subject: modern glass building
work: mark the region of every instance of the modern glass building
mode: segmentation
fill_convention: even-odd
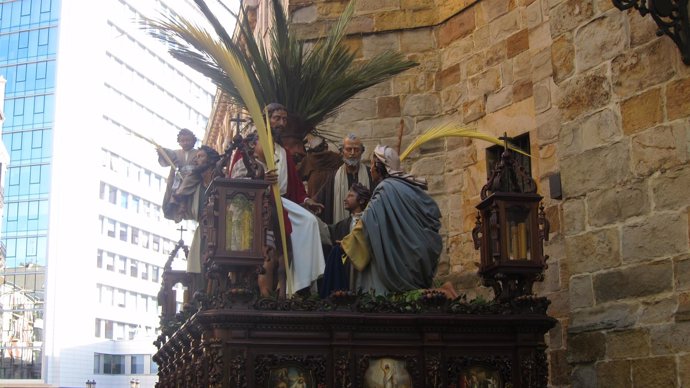
[[[139,23],[144,16],[181,13],[187,16],[196,12],[192,2],[187,0],[62,0],[0,0],[0,74],[7,79],[2,137],[10,158],[4,190],[5,205],[1,231],[7,257],[0,271],[0,386],[22,382],[34,386],[83,387],[86,381],[96,381],[99,388],[130,386],[154,387],[157,369],[151,361],[158,324],[157,296],[164,264],[180,235],[178,226],[162,218],[161,204],[168,171],[158,165],[155,149],[146,139],[151,139],[166,147],[176,148],[176,132],[185,127],[203,135],[215,90],[209,82],[171,58],[163,45],[146,35]]]

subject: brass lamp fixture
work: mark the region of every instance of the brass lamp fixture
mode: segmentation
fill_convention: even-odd
[[[497,301],[508,301],[520,296],[531,295],[533,282],[542,280],[547,258],[543,253],[543,242],[548,240],[549,224],[545,217],[543,206],[539,206],[543,196],[536,194],[536,183],[513,158],[512,153],[508,148],[508,137],[504,135],[505,146],[504,151],[491,176],[481,191],[482,200],[477,206],[478,212],[476,225],[472,232],[475,248],[480,250],[481,261],[479,271],[485,285],[493,288]]]
[[[650,14],[659,28],[656,35],[660,36],[664,34],[669,36],[674,42],[680,50],[683,62],[687,65],[690,65],[690,18],[688,6],[688,0],[612,0],[613,4],[620,10],[626,10],[630,8],[636,8],[642,16]]]

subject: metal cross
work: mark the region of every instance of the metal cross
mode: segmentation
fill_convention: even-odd
[[[237,126],[235,134],[239,134],[240,132],[240,123],[247,122],[247,120],[246,119],[242,119],[239,112],[238,112],[235,117],[236,118],[231,118],[229,121],[237,124]]]
[[[186,229],[185,229],[181,224],[179,229],[176,229],[180,231],[180,241],[184,240],[183,239],[183,232],[188,230]]]

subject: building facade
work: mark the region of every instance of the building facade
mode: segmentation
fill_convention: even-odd
[[[176,136],[180,128],[188,128],[202,136],[215,89],[204,79],[167,55],[166,47],[147,35],[140,24],[144,17],[195,13],[193,2],[108,0],[104,2],[44,0],[19,0],[0,3],[0,73],[8,80],[4,107],[6,118],[3,140],[8,146],[10,160],[5,190],[6,208],[1,235],[8,249],[2,274],[0,386],[26,385],[82,388],[87,380],[95,381],[98,387],[120,387],[138,383],[140,387],[152,387],[156,380],[156,364],[151,362],[159,320],[157,297],[162,269],[180,235],[179,226],[162,218],[161,204],[169,170],[158,165],[155,147],[144,139],[151,139],[165,147],[177,149]],[[193,230],[194,225],[184,224],[184,229]],[[189,230],[183,237],[191,241]]]
[[[348,102],[334,118],[322,124],[325,129],[361,135],[369,151],[378,143],[396,146],[402,118],[404,147],[428,128],[450,121],[497,136],[507,132],[531,149],[531,172],[544,198],[551,231],[546,253],[550,256],[544,281],[537,286],[538,293],[551,299],[549,314],[560,322],[547,336],[551,387],[677,387],[690,385],[690,254],[688,221],[690,202],[685,192],[690,180],[689,153],[690,119],[690,67],[683,63],[678,49],[667,36],[657,36],[654,20],[633,10],[620,12],[610,0],[493,0],[449,1],[359,1],[349,29],[349,43],[363,59],[387,49],[400,50],[420,65],[362,93]],[[436,277],[450,281],[469,298],[492,295],[476,275],[479,253],[474,249],[471,234],[492,154],[487,143],[448,138],[427,144],[404,161],[406,169],[429,180],[430,190],[443,212],[444,252]],[[346,3],[318,0],[289,1],[292,25],[305,39],[318,39],[342,11]],[[227,119],[213,117],[211,144],[230,134]],[[255,2],[249,14],[259,27],[265,26],[266,1]]]

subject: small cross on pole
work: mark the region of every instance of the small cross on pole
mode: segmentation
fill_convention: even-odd
[[[181,224],[179,229],[176,229],[180,231],[180,242],[184,241],[183,240],[183,232],[187,231],[188,230],[184,228]]]
[[[232,119],[228,120],[237,124],[235,133],[233,134],[236,135],[240,133],[240,123],[246,122],[247,120],[241,118],[239,111],[234,118],[230,118]]]

